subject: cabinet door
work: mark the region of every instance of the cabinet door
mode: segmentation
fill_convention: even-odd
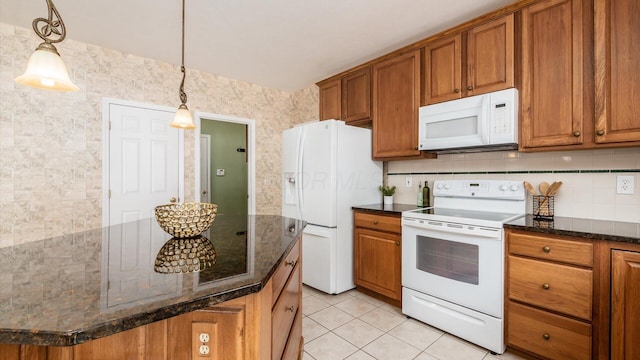
[[[383,160],[387,158],[417,156],[421,155],[417,145],[418,139],[418,112],[420,97],[420,51],[417,50],[374,65],[373,70],[373,158]]]
[[[595,38],[595,92],[596,110],[595,139],[596,143],[624,142],[629,141],[640,141],[640,100],[640,73],[639,69],[640,49],[640,5],[638,0],[595,0],[594,6]]]
[[[320,120],[335,119],[341,120],[341,79],[337,79],[324,83],[319,86]]]
[[[520,148],[525,149],[561,145],[579,145],[584,141],[583,126],[583,86],[582,77],[583,60],[582,9],[580,1],[564,0],[544,0],[522,10],[522,67],[521,112],[522,118]]]
[[[380,232],[360,228],[356,228],[354,232],[354,258],[355,256],[354,267],[355,281],[356,285],[364,287],[395,300],[401,300],[401,265],[400,261],[401,253],[401,235],[399,234]]]
[[[477,95],[499,90],[510,88],[514,86],[514,16],[512,14],[473,29],[468,32],[467,59],[467,96]]]
[[[637,319],[640,319],[640,252],[612,250],[611,304],[611,359],[640,359],[640,323]]]
[[[423,103],[424,105],[436,103],[460,98],[462,95],[461,72],[462,57],[461,54],[461,34],[426,45],[425,50],[425,89]]]
[[[371,121],[371,68],[366,68],[345,76],[342,80],[342,120],[349,124],[356,123]]]

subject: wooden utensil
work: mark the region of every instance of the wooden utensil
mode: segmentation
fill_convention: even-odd
[[[539,190],[540,188],[541,195],[546,196],[547,196],[549,189],[549,184],[546,182],[541,182],[539,185]]]
[[[554,196],[562,185],[563,184],[562,181],[558,181],[560,182],[553,182],[549,187],[548,191],[547,196]]]
[[[533,185],[530,183],[526,181],[523,182],[525,188],[528,192],[534,196],[538,195]]]

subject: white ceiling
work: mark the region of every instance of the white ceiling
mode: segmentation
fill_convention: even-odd
[[[186,0],[185,59],[186,67],[287,91],[295,91],[309,86],[318,81],[507,4],[514,0]],[[68,38],[176,64],[180,63],[181,0],[55,0],[55,4],[67,28]],[[47,16],[46,0],[0,0],[0,21],[30,29],[33,18]]]

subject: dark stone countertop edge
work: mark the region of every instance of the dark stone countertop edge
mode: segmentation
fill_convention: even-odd
[[[620,235],[583,231],[560,229],[546,228],[532,225],[510,224],[508,223],[503,225],[505,229],[512,229],[545,234],[549,234],[583,238],[593,240],[627,243],[640,245],[640,238]]]
[[[386,208],[383,204],[378,204],[358,205],[352,206],[352,210],[363,212],[373,213],[377,214],[384,215],[400,216],[403,211],[414,210],[420,208],[416,205],[402,204],[394,204]]]
[[[71,346],[112,335],[180,315],[210,307],[223,302],[258,292],[262,290],[273,275],[278,267],[290,252],[294,245],[301,238],[302,228],[296,237],[296,241],[292,241],[262,280],[252,284],[243,285],[238,288],[208,295],[198,298],[159,308],[149,312],[145,312],[126,317],[107,323],[97,324],[91,327],[63,332],[41,332],[36,329],[28,331],[11,329],[0,329],[0,343],[7,344],[22,344],[48,346]]]
[[[146,312],[122,318],[115,321],[96,325],[92,327],[64,332],[41,332],[37,330],[28,331],[9,329],[0,329],[0,343],[9,344],[21,344],[51,346],[71,346],[112,335],[190,312],[203,309],[229,300],[258,292],[264,287],[264,283],[256,283],[221,293],[214,294],[193,300],[156,309],[150,312]]]

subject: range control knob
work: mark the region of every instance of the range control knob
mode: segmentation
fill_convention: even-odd
[[[438,189],[442,189],[443,188],[443,184],[442,183],[438,183],[437,186]]]
[[[508,188],[508,186],[504,184],[502,185],[500,185],[499,189],[502,191],[506,191]]]
[[[450,189],[450,185],[449,184],[445,184],[444,186],[445,190],[449,190]]]
[[[520,187],[516,184],[512,184],[514,185],[511,185],[510,190],[513,191],[517,191],[519,188]]]

